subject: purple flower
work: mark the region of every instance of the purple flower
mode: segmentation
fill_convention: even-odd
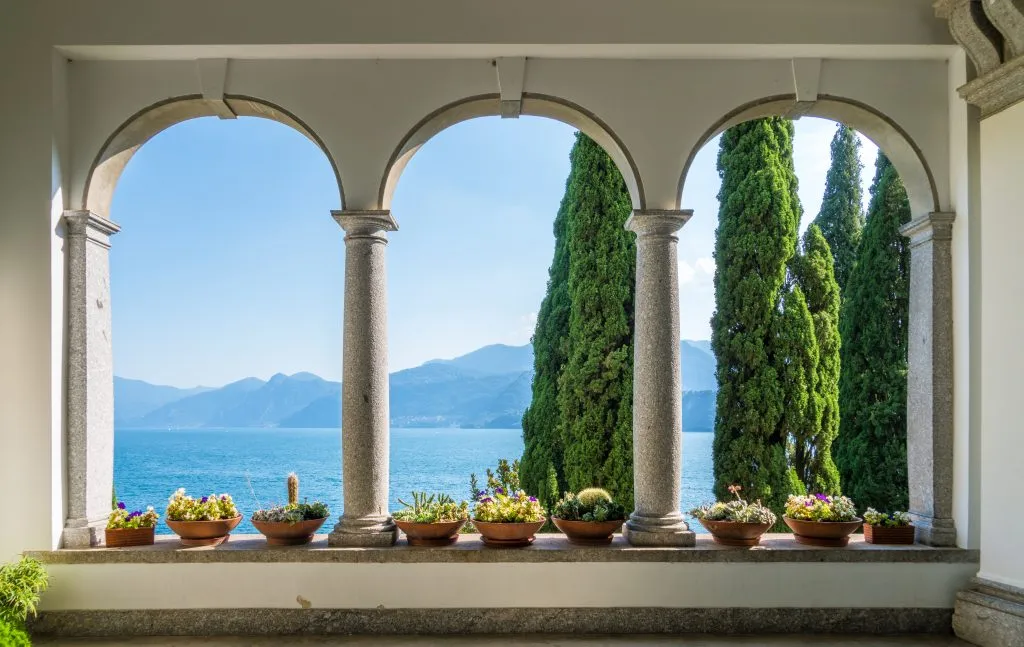
[[[203,496],[201,500],[201,503],[205,503],[204,504],[208,501],[208,497],[207,496]]]
[[[134,511],[129,514],[128,518],[131,519],[142,515],[140,511]]]
[[[122,510],[126,509],[126,507],[124,503],[119,501],[117,505],[118,509]]]
[[[805,507],[813,507],[813,505],[814,505],[812,501],[808,500],[809,501],[805,501]]]
[[[491,497],[487,496],[484,497],[480,499],[481,504],[482,503],[490,503],[494,500]]]
[[[220,500],[224,501],[225,500],[228,498],[226,494],[222,494],[220,497]]]
[[[820,501],[827,502],[829,501],[829,497],[823,494],[818,493],[814,496]]]
[[[530,502],[537,502],[538,499],[536,497],[532,496],[530,496],[529,499]]]
[[[495,488],[495,494],[502,495],[506,494],[505,493],[503,489],[499,487],[500,488]]]
[[[486,490],[481,490],[477,492],[477,498],[484,496],[487,494]]]

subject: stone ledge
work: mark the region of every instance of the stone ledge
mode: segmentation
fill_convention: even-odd
[[[462,535],[456,545],[440,548],[411,547],[402,540],[395,547],[379,548],[327,547],[327,535],[317,535],[312,545],[296,547],[268,547],[262,535],[233,535],[229,542],[217,547],[182,548],[174,535],[159,535],[154,546],[118,548],[64,549],[53,551],[30,551],[26,554],[48,564],[259,563],[505,563],[606,562],[730,563],[978,563],[980,551],[955,548],[934,548],[920,545],[882,546],[865,543],[862,535],[855,535],[846,549],[816,548],[797,543],[790,534],[767,534],[759,547],[731,548],[714,543],[709,535],[697,535],[696,547],[632,547],[619,534],[609,547],[584,547],[571,545],[562,535],[539,535],[533,547],[518,549],[496,549],[483,546],[477,534]]]

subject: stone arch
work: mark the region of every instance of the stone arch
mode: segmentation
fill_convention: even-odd
[[[635,209],[644,209],[646,204],[642,182],[636,163],[619,137],[594,114],[571,102],[553,96],[524,92],[522,99],[522,114],[545,117],[565,123],[576,128],[590,137],[607,152],[620,170],[630,194]],[[437,134],[451,126],[473,118],[499,115],[501,106],[500,94],[488,94],[468,97],[446,105],[432,112],[416,124],[401,140],[391,156],[384,171],[378,197],[381,209],[390,209],[391,201],[399,179],[405,167],[421,146]]]
[[[933,174],[920,148],[903,128],[883,113],[861,102],[845,98],[827,95],[820,95],[807,111],[800,110],[800,116],[821,117],[846,124],[866,136],[886,154],[901,176],[907,191],[914,217],[941,210],[938,191]],[[748,103],[728,113],[707,130],[690,152],[680,177],[677,198],[680,203],[690,167],[698,152],[713,138],[730,127],[749,120],[771,116],[784,116],[792,114],[797,105],[795,94],[768,97]]]
[[[344,206],[344,195],[338,165],[322,140],[304,122],[284,108],[263,100],[243,95],[226,95],[223,102],[204,99],[201,95],[187,95],[173,98],[151,105],[134,114],[117,128],[106,140],[93,161],[86,177],[82,203],[84,209],[107,217],[116,185],[128,162],[143,144],[167,128],[190,119],[223,114],[225,103],[235,115],[265,118],[291,127],[305,136],[322,150],[331,166],[338,184],[339,206]]]

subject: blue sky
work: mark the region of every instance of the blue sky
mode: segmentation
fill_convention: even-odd
[[[144,145],[128,164],[115,193],[110,215],[123,229],[112,241],[111,266],[115,374],[174,386],[218,386],[245,377],[310,371],[329,379],[340,380],[343,283],[343,233],[329,214],[337,205],[336,183],[328,163],[317,147],[287,126],[251,117],[227,121],[207,117],[175,125]],[[567,125],[545,119],[525,117],[519,120],[477,119],[444,130],[417,153],[401,176],[392,207],[401,230],[390,235],[388,252],[390,369],[414,367],[429,359],[452,357],[491,343],[527,344],[545,288],[553,247],[552,222],[563,193],[574,131]],[[706,145],[693,164],[682,203],[696,213],[680,234],[681,335],[690,339],[707,339],[714,305],[712,256],[717,215],[717,140]],[[834,123],[806,117],[796,123],[795,160],[806,224],[819,210]],[[873,172],[875,147],[865,140],[863,150],[865,192]]]

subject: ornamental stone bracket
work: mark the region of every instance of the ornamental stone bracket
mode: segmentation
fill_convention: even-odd
[[[969,103],[979,106],[983,119],[1024,100],[1024,0],[936,0],[934,7],[937,16],[948,21],[950,31],[956,41],[964,48],[977,70],[978,77],[961,87],[958,92]]]
[[[66,435],[67,467],[67,514],[62,540],[65,548],[80,548],[100,545],[103,540],[103,531],[110,513],[113,482],[114,409],[109,266],[110,237],[120,230],[115,223],[89,211],[66,211],[63,216],[67,239],[68,321]]]

